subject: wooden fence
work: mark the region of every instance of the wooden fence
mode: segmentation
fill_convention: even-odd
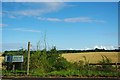
[[[89,63],[89,65],[120,65],[120,63]]]

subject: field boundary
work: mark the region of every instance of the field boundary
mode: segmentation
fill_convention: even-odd
[[[89,65],[120,65],[120,63],[103,63],[105,64],[101,63],[89,63]]]

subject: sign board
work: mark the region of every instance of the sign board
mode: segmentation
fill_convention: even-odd
[[[23,62],[23,56],[22,55],[19,55],[15,56],[5,56],[5,62]]]
[[[12,62],[12,56],[5,56],[5,62]]]
[[[23,56],[12,56],[12,62],[23,62]]]

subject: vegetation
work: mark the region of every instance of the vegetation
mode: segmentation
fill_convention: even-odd
[[[77,62],[72,62],[68,61],[65,57],[62,56],[64,55],[60,53],[62,52],[57,51],[56,47],[53,47],[53,48],[47,51],[46,49],[40,50],[39,49],[36,51],[31,51],[30,58],[30,75],[32,76],[47,77],[51,76],[60,77],[92,77],[101,76],[106,77],[104,76],[116,77],[118,75],[114,66],[110,65],[103,65],[106,63],[111,63],[111,60],[107,57],[105,55],[101,55],[101,60],[98,62],[104,64],[99,66],[95,65],[89,65],[89,60],[86,56],[82,56],[83,60],[75,61]],[[16,70],[11,69],[13,68],[13,64],[17,65],[21,64],[21,63],[3,63],[4,67],[6,66],[8,68],[4,69],[3,70],[3,75],[6,76],[12,75],[16,76],[21,75],[26,75],[27,54],[27,50],[26,50],[20,49],[22,50],[8,52],[5,52],[4,56],[7,55],[24,55],[24,62],[22,63],[22,68],[21,68],[18,66],[14,69]]]

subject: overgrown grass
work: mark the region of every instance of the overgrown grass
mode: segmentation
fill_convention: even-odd
[[[115,72],[98,71],[86,70],[69,70],[65,71],[67,70],[63,70],[61,71],[54,71],[47,73],[43,73],[35,72],[37,73],[30,72],[30,76],[34,76],[45,77],[117,77],[118,73],[117,75],[117,72],[113,71]],[[26,71],[13,71],[15,72],[12,71],[4,70],[3,73],[4,76],[25,76],[26,75]]]
[[[2,75],[6,76],[10,76],[21,75],[25,75],[26,73],[26,71],[22,70],[14,70],[16,71],[10,70],[2,70]]]
[[[98,71],[93,71],[89,70],[89,71],[84,70],[78,71],[80,70],[70,70],[66,71],[65,70],[61,71],[53,71],[48,73],[44,73],[32,74],[32,76],[36,76],[45,77],[50,77],[48,76],[53,77],[51,76],[56,77],[117,77],[118,74],[116,72],[112,72]]]
[[[98,62],[104,64],[102,65],[98,66],[94,65],[96,66],[91,66],[89,65],[89,61],[86,56],[83,56],[83,60],[79,60],[79,61],[74,63],[72,62],[67,61],[66,59],[59,54],[58,55],[57,51],[55,47],[48,52],[50,53],[46,53],[46,49],[45,49],[42,51],[37,51],[31,54],[30,63],[30,75],[28,76],[32,76],[47,77],[53,77],[51,76],[56,77],[117,77],[118,73],[117,74],[116,69],[112,68],[114,67],[110,65],[103,65],[106,63],[111,63],[111,61],[106,56],[102,56],[102,59]],[[24,64],[23,68],[24,66],[23,70],[14,70],[14,71],[9,69],[8,67],[8,70],[3,70],[3,76],[26,76],[26,67],[25,65],[27,61],[26,62],[27,57],[24,58],[25,62],[22,64]],[[11,69],[12,69],[12,64],[7,67],[11,66]]]

